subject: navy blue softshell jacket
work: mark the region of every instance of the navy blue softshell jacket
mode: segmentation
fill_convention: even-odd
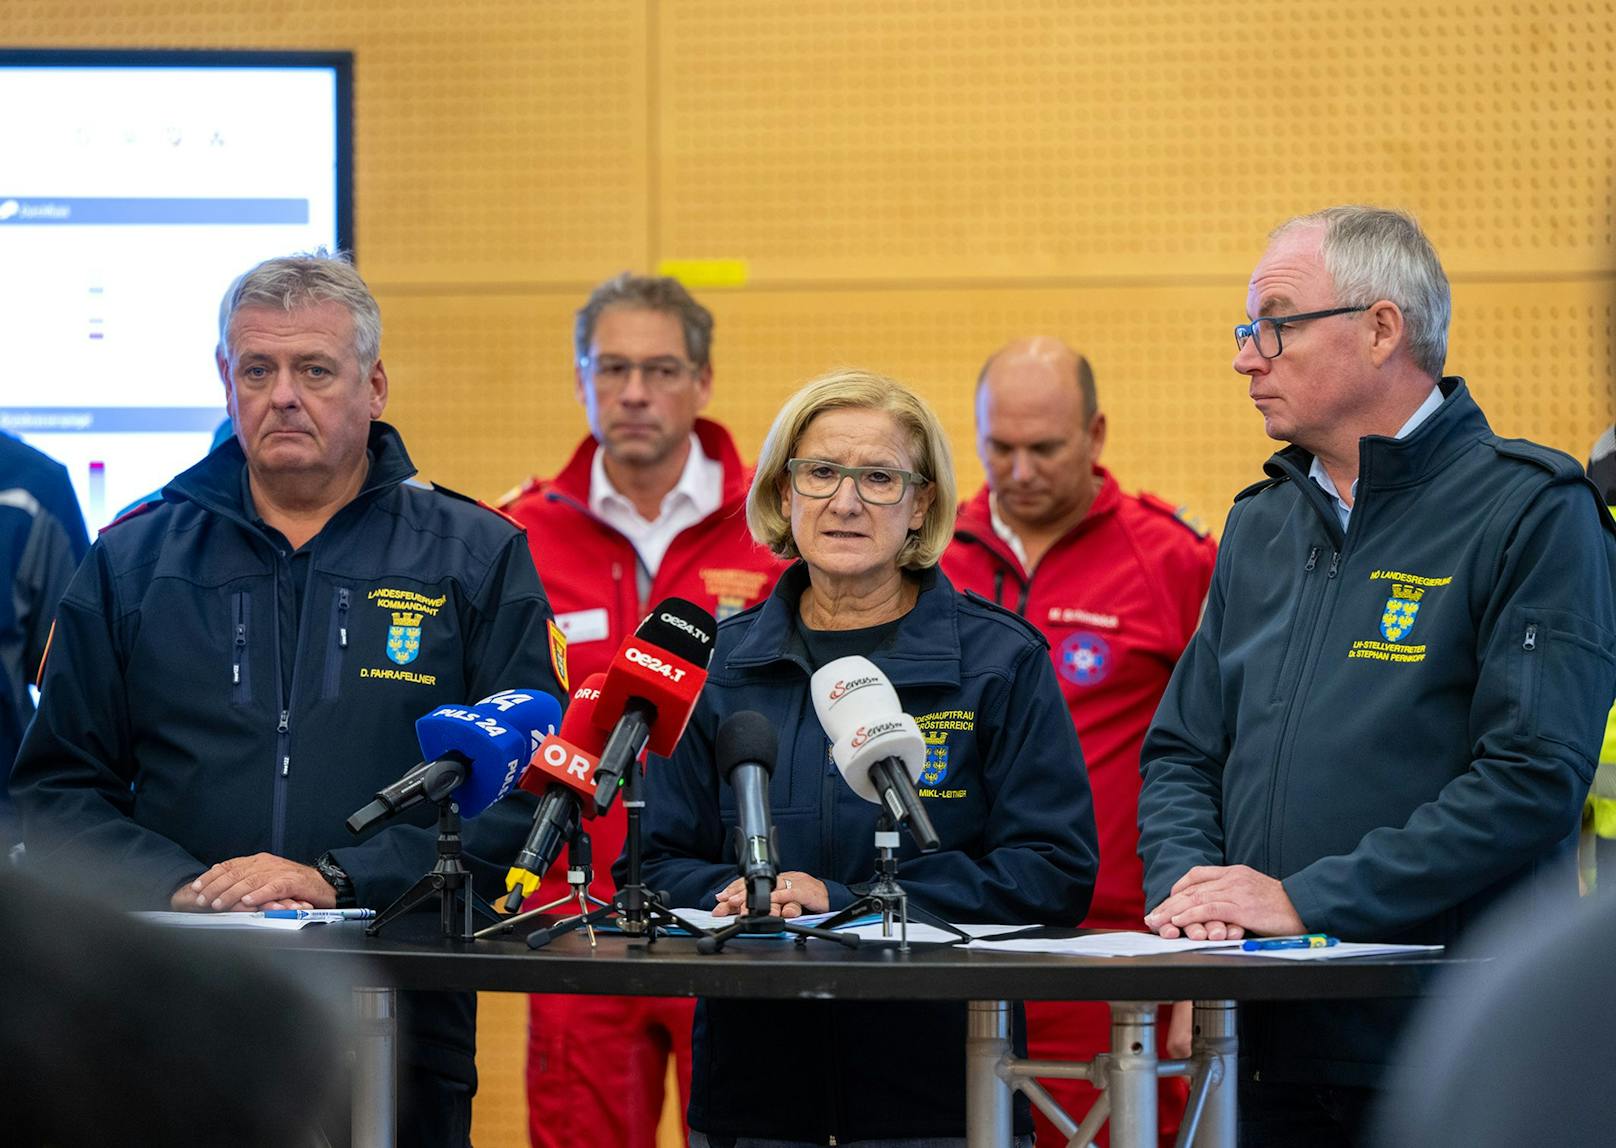
[[[163,498],[104,530],[62,599],[37,714],[19,754],[12,780],[32,867],[44,874],[92,874],[93,889],[132,909],[167,909],[172,891],[216,862],[263,851],[309,864],[328,849],[353,879],[359,905],[383,908],[434,866],[436,809],[429,804],[354,839],[343,820],[420,760],[413,722],[440,704],[474,701],[507,687],[538,688],[565,700],[546,652],[549,609],[523,534],[504,518],[457,495],[405,482],[415,471],[395,430],[375,422],[370,434],[371,469],[362,490],[314,539],[299,618],[292,563],[244,510],[242,450],[233,438],[165,487]],[[474,996],[434,993],[403,1003],[406,1019],[422,1011],[413,1056],[459,1079],[472,1080]],[[531,800],[518,791],[464,824],[466,861],[485,896],[497,893],[531,818]],[[388,646],[400,626],[419,629],[416,654]],[[290,660],[290,694],[283,691],[283,665]]]
[[[898,880],[917,904],[952,921],[1078,924],[1086,913],[1097,869],[1096,831],[1082,756],[1040,633],[1012,614],[979,598],[959,595],[935,568],[921,573],[919,597],[888,643],[870,655],[927,735],[931,769],[920,782],[923,800],[942,840],[942,850],[923,857],[904,833]],[[794,620],[808,569],[798,562],[764,602],[721,623],[709,678],[674,757],[648,765],[645,857],[648,884],[671,894],[674,905],[707,908],[738,873],[729,833],[737,821],[734,793],[714,768],[714,733],[727,716],[742,710],[760,711],[781,734],[770,794],[781,869],[808,872],[826,883],[832,910],[849,904],[874,874],[876,807],[854,794],[835,767],[809,693],[810,670]],[[823,1142],[906,1136],[962,1136],[964,1129],[964,1004],[814,1003],[702,1000],[696,1014],[690,1124],[701,1131]],[[799,1100],[779,1103],[782,1084]]]
[[[0,853],[15,839],[10,834],[10,804],[4,784],[34,706],[27,687],[33,682],[59,599],[90,544],[66,467],[6,433],[0,432]]]
[[[1575,896],[1575,876],[1563,863],[1574,840],[1616,682],[1616,529],[1574,459],[1535,444],[1495,437],[1461,379],[1446,378],[1442,405],[1407,438],[1364,437],[1355,505],[1345,533],[1325,493],[1307,475],[1312,456],[1294,446],[1272,456],[1265,481],[1239,495],[1226,523],[1202,625],[1176,670],[1144,744],[1139,816],[1148,905],[1157,905],[1192,866],[1241,864],[1280,879],[1305,927],[1355,941],[1450,944],[1512,884],[1531,877],[1560,898]],[[1265,1080],[1375,1085],[1411,1001],[1242,1007],[1242,1059]]]

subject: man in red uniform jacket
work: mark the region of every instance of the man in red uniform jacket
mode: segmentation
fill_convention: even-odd
[[[572,682],[606,670],[613,654],[656,602],[673,595],[695,602],[722,619],[767,596],[783,564],[751,540],[743,506],[751,477],[725,428],[698,415],[710,399],[712,315],[671,278],[634,277],[625,273],[599,286],[576,316],[576,394],[586,409],[591,432],[556,477],[531,480],[505,500],[502,508],[525,528],[566,644]],[[693,1000],[540,995],[531,998],[528,1076],[531,1142],[537,1148],[589,1145],[653,1148],[662,1105],[667,1055],[675,1055],[682,1095],[688,1097]],[[609,871],[625,840],[625,814],[619,801],[606,817],[586,822],[593,843],[594,895],[608,901],[614,892]],[[567,894],[563,857],[527,904],[546,904]]]
[[[1172,506],[1149,494],[1126,495],[1099,462],[1107,431],[1089,363],[1056,339],[1034,338],[1011,343],[988,360],[979,377],[976,401],[978,447],[988,485],[960,509],[953,542],[941,561],[948,579],[1020,613],[1044,632],[1085,755],[1099,833],[1100,869],[1085,927],[1142,930],[1145,910],[1136,823],[1141,742],[1178,658],[1197,626],[1214,565],[1215,543],[1183,520]],[[1035,1058],[1083,1060],[1110,1048],[1108,1009],[1096,1002],[1028,1002],[1029,1054]],[[1071,1115],[1080,1119],[1097,1094],[1084,1080],[1043,1081]],[[1179,1081],[1163,1082],[1162,1134],[1170,1144],[1184,1100]],[[1066,1141],[1037,1113],[1039,1145],[1062,1145]],[[1187,1055],[1187,1009],[1177,1039]]]

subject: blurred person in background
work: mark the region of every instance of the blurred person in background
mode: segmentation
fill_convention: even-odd
[[[85,524],[66,469],[61,464],[6,433],[0,431],[0,866],[20,839],[6,785],[24,731],[35,709],[29,686],[37,680],[58,602],[89,546]]]
[[[1583,814],[1583,836],[1581,852],[1581,870],[1585,889],[1599,888],[1599,869],[1605,870],[1605,892],[1616,890],[1616,704],[1612,705],[1608,718],[1597,770]],[[1616,515],[1616,424],[1602,433],[1593,445],[1587,466],[1588,477],[1595,484],[1612,513]]]

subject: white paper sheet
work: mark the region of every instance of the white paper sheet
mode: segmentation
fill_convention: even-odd
[[[974,940],[966,947],[991,951],[1041,953],[1091,957],[1130,957],[1156,955],[1225,948],[1231,941],[1196,941],[1184,939],[1168,940],[1152,934],[1131,932],[1109,932],[1064,939],[1037,938],[994,940]]]
[[[267,918],[251,913],[200,913],[151,911],[134,913],[135,917],[153,924],[170,927],[217,929],[264,929],[282,931],[296,931],[310,925],[326,923],[317,920],[301,919]]]

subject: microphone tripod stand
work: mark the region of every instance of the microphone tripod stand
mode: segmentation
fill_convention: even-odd
[[[611,911],[611,905],[593,894],[590,889],[593,879],[591,839],[580,823],[569,836],[567,878],[569,892],[543,905],[503,918],[497,924],[484,928],[475,935],[479,938],[511,932],[518,926],[533,918],[565,905],[576,905],[577,913],[531,934],[528,939],[531,948],[538,948],[555,938],[580,927],[585,928],[592,948],[596,946],[594,927]],[[535,944],[534,938],[544,938]]]
[[[697,937],[706,937],[707,931],[681,917],[665,904],[663,896],[644,885],[641,815],[645,805],[641,792],[641,763],[637,760],[632,762],[624,777],[621,797],[627,816],[627,879],[618,889],[614,902],[619,930],[630,938],[644,938],[646,944],[654,944],[659,934],[677,928]],[[539,930],[528,937],[529,948],[537,948],[549,942],[551,930]]]
[[[762,897],[749,896],[747,913],[725,927],[703,937],[697,942],[698,953],[709,954],[720,952],[727,940],[739,935],[775,935],[783,933],[795,936],[799,945],[811,937],[832,941],[850,948],[858,948],[862,939],[854,934],[834,932],[825,927],[803,925],[768,912],[769,896],[774,884],[771,879],[762,890]]]
[[[472,941],[477,935],[474,931],[474,909],[497,921],[497,915],[491,905],[475,891],[462,858],[461,818],[457,801],[447,799],[439,801],[437,860],[432,869],[365,927],[366,936],[376,936],[384,926],[436,895],[439,900],[441,931],[445,938],[461,941]]]
[[[883,939],[891,938],[894,921],[898,924],[898,952],[909,952],[907,929],[910,913],[906,892],[896,880],[898,866],[896,851],[900,843],[896,825],[889,813],[883,811],[876,824],[874,838],[877,855],[875,879],[859,899],[820,924],[821,929],[833,929],[868,913],[879,911],[881,918]],[[955,940],[946,943],[955,944],[972,939],[957,927],[916,904],[912,909],[917,919],[954,935]]]

